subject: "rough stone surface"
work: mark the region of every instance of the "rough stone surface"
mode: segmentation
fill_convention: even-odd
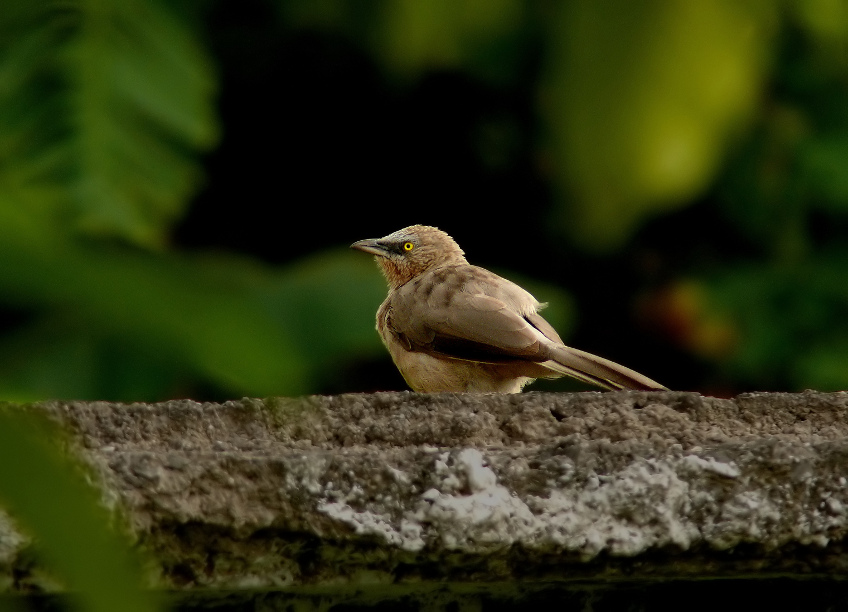
[[[414,590],[426,584],[504,585],[594,584],[666,579],[817,577],[846,575],[848,522],[848,393],[748,394],[721,400],[692,393],[617,392],[568,394],[475,395],[395,393],[239,401],[217,404],[175,401],[153,405],[65,402],[38,406],[73,430],[86,460],[102,475],[108,498],[117,499],[141,544],[158,561],[158,586],[190,592],[241,590],[311,593],[375,587]],[[0,553],[17,573],[30,571],[13,557],[26,540],[11,538],[11,527],[0,519]],[[0,590],[15,588],[10,576],[0,576]]]

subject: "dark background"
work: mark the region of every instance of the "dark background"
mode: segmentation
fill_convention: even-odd
[[[15,400],[53,397],[136,400],[405,389],[373,330],[373,317],[385,291],[375,265],[345,246],[416,223],[436,225],[456,238],[471,261],[517,281],[551,304],[547,315],[570,344],[625,364],[673,388],[723,395],[752,390],[841,389],[848,378],[848,290],[843,286],[848,198],[848,10],[840,3],[648,2],[473,3],[335,2],[164,2],[141,0],[95,13],[48,2],[37,15],[12,1],[5,19],[9,95],[0,107],[5,136],[0,145],[0,188],[6,232],[0,269],[0,300],[4,301],[0,354],[0,396]],[[539,381],[534,389],[583,389],[576,383]]]

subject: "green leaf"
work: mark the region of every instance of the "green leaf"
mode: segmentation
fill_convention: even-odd
[[[0,282],[7,300],[23,305],[58,310],[77,322],[67,330],[72,333],[74,327],[87,328],[96,334],[122,338],[127,345],[162,354],[161,360],[183,363],[224,388],[261,394],[304,391],[305,374],[303,361],[296,353],[285,327],[279,326],[261,302],[250,298],[250,286],[258,281],[272,282],[268,275],[242,265],[239,274],[228,280],[215,275],[215,266],[173,257],[154,259],[120,250],[104,251],[65,243],[53,253],[41,254],[25,248],[18,249],[8,243],[0,246]]]
[[[212,146],[218,137],[213,105],[215,81],[209,60],[189,29],[172,14],[169,5],[158,0],[128,0],[116,3],[91,0],[69,3],[4,0],[0,15],[0,80],[4,91],[0,97],[0,207],[10,206],[6,193],[28,192],[28,199],[53,222],[86,235],[113,236],[147,246],[162,245],[170,223],[182,212],[201,177],[195,154]]]
[[[46,564],[66,586],[71,598],[80,604],[80,608],[92,612],[151,612],[160,609],[150,591],[141,588],[141,566],[129,553],[128,544],[107,528],[113,518],[99,505],[96,492],[82,480],[81,469],[74,469],[68,459],[59,452],[60,432],[19,409],[0,408],[0,502],[37,542],[36,549]]]

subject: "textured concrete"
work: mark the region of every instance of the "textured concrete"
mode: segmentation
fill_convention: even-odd
[[[467,594],[478,588],[567,584],[589,585],[730,577],[831,577],[847,575],[848,491],[848,394],[747,394],[728,401],[687,393],[611,393],[492,395],[419,395],[407,393],[237,401],[219,405],[180,401],[159,404],[51,403],[38,407],[67,423],[107,485],[107,497],[119,500],[140,542],[159,562],[157,585],[196,593],[242,591],[314,594],[392,592],[394,597],[427,591],[429,585],[463,585]],[[8,525],[0,521],[0,541],[16,543]],[[13,571],[29,572],[23,560]]]

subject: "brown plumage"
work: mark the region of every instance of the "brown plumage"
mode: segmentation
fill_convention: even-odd
[[[535,378],[556,378],[566,375],[609,389],[665,390],[663,386],[636,372],[607,360],[564,345],[558,334],[537,312],[544,306],[521,287],[482,268],[468,264],[461,249],[449,235],[434,227],[414,225],[379,239],[357,241],[351,247],[374,255],[389,285],[389,294],[377,312],[377,330],[401,373],[412,389],[419,392],[462,391],[516,393]]]

